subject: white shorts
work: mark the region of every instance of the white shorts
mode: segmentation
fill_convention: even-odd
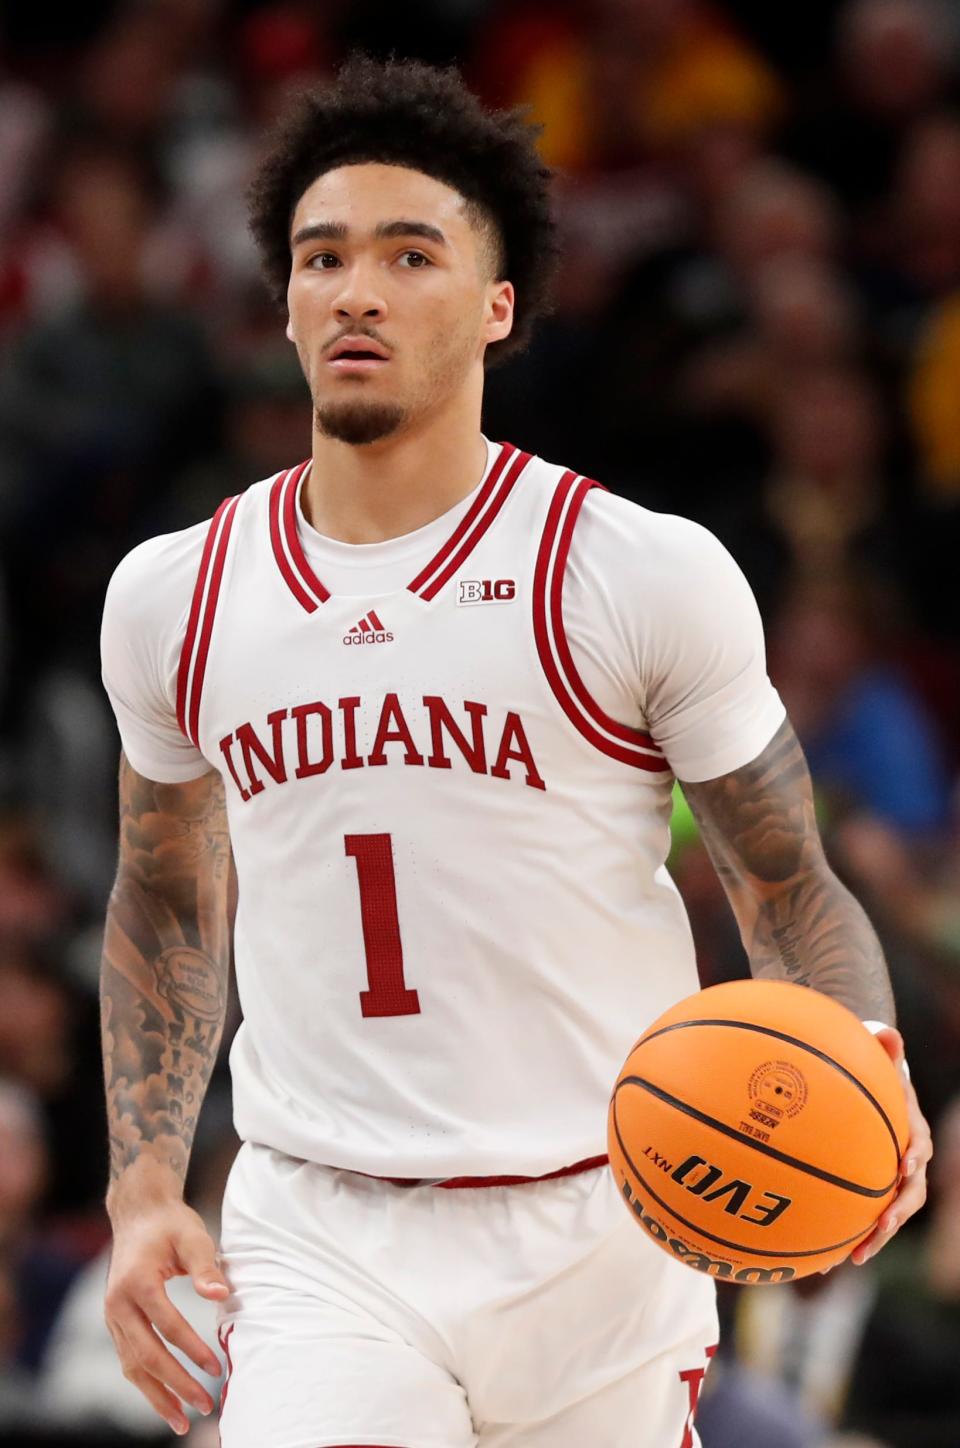
[[[450,1189],[400,1186],[295,1160],[249,1143],[240,1150],[224,1198],[222,1249],[232,1294],[223,1307],[221,1333],[231,1366],[220,1412],[222,1448],[586,1448],[694,1448],[693,1410],[718,1335],[713,1282],[672,1261],[631,1221],[606,1167],[548,1181],[504,1187]]]

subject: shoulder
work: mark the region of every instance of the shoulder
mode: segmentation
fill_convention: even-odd
[[[186,529],[146,540],[130,551],[116,567],[107,589],[102,618],[100,639],[103,680],[115,705],[139,700],[164,701],[172,708],[179,657],[209,524],[209,520]]]
[[[124,556],[116,568],[108,585],[105,608],[109,612],[120,612],[127,621],[144,621],[159,615],[175,621],[190,603],[211,519],[182,530],[153,537],[140,543]]]
[[[742,585],[744,581],[738,565],[720,540],[704,526],[683,516],[656,512],[597,486],[587,493],[575,533],[570,557],[585,571],[624,573],[649,595],[652,583],[669,593],[695,585]]]
[[[176,617],[190,602],[212,526],[217,519],[234,512],[228,506],[236,495],[225,497],[215,513],[201,522],[179,530],[155,536],[140,543],[122,558],[111,578],[107,592],[108,605],[122,602],[136,613],[152,613],[156,604],[169,616]],[[252,484],[238,496],[240,501],[231,530],[235,537],[242,520],[257,522],[268,503],[270,491],[279,474]]]

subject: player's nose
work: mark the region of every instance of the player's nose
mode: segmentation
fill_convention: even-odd
[[[375,275],[369,268],[356,266],[343,269],[341,285],[332,301],[334,315],[339,323],[362,319],[369,321],[379,321],[385,317],[387,311],[385,299],[376,284]]]

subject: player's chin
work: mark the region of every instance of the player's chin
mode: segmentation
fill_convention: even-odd
[[[406,420],[406,411],[398,402],[355,396],[319,402],[315,407],[316,422],[322,435],[353,446],[369,445],[387,438],[398,431]]]

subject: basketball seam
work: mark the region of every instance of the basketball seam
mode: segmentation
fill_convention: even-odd
[[[632,1173],[648,1195],[675,1220],[693,1232],[718,1245],[753,1256],[760,1256],[774,1259],[812,1257],[835,1251],[862,1240],[869,1231],[869,1226],[837,1244],[801,1251],[780,1250],[774,1251],[729,1241],[711,1233],[704,1228],[684,1218],[670,1205],[660,1197],[648,1183],[634,1163],[622,1139],[617,1115],[616,1100],[613,1101],[613,1120],[615,1133],[624,1158]],[[697,1247],[691,1246],[690,1250],[695,1252]]]
[[[617,1086],[615,1095],[624,1085],[637,1085],[670,1106],[736,1141],[797,1170],[854,1194],[875,1199],[879,1199],[889,1193],[896,1184],[896,1177],[883,1188],[873,1189],[835,1175],[821,1168],[803,1162],[775,1148],[750,1137],[746,1134],[702,1112],[697,1108],[680,1100],[653,1083],[636,1076],[628,1076],[621,1079]]]
[[[775,1028],[733,1019],[698,1019],[676,1023],[663,1027],[637,1042],[634,1050],[660,1035],[692,1026],[728,1026],[771,1036],[784,1042],[799,1047],[823,1061],[849,1080],[870,1102],[883,1120],[895,1149],[898,1166],[902,1154],[896,1132],[884,1108],[865,1085],[847,1068],[820,1049]]]

